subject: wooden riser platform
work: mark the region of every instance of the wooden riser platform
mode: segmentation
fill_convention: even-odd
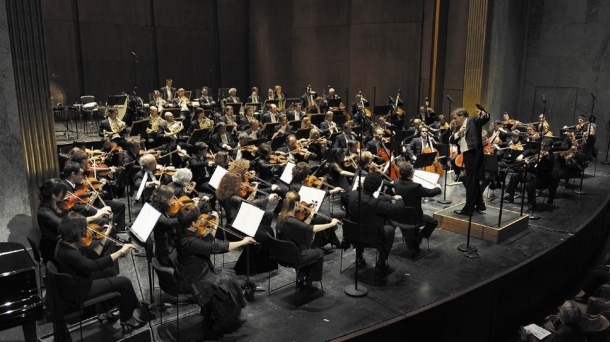
[[[487,206],[487,210],[483,212],[475,212],[472,217],[471,233],[471,237],[495,243],[499,243],[525,229],[528,227],[529,215],[520,216],[518,212],[507,210],[505,207],[502,212],[502,219],[500,227],[498,227],[499,208],[495,207]],[[464,202],[455,205],[435,212],[433,216],[439,223],[439,228],[464,235],[467,235],[468,224],[469,216],[459,215],[453,212],[464,207]]]

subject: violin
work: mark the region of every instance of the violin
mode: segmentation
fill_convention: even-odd
[[[168,216],[175,216],[179,211],[185,204],[178,198],[174,195],[168,202],[168,208],[166,212]],[[186,196],[181,196],[184,197]]]
[[[310,187],[320,187],[322,184],[331,188],[335,188],[333,186],[312,174],[313,175],[309,175],[303,182],[303,185]]]
[[[246,146],[241,146],[239,147],[239,151],[253,153],[254,153],[259,149],[254,145],[250,145]]]
[[[357,166],[357,162],[359,159],[358,154],[354,154],[354,153],[351,155],[346,157],[344,162],[343,163],[344,167],[348,167],[353,166],[355,169]]]
[[[295,204],[295,211],[294,215],[298,220],[303,221],[307,219],[315,209],[318,203],[314,201],[310,203],[304,202],[306,201],[302,201]],[[332,221],[332,218],[326,215],[325,215],[318,212],[315,214],[328,220]]]
[[[286,156],[282,155],[278,155],[272,154],[271,156],[270,154],[269,162],[272,164],[283,164],[287,163],[287,159]]]
[[[103,228],[96,224],[88,224],[87,227],[86,235],[81,238],[81,246],[90,246],[94,239],[100,239],[105,238],[113,242],[117,245],[121,246],[129,242],[112,238],[97,229]]]
[[[175,167],[170,166],[160,169],[156,169],[154,175],[159,177],[163,174],[168,174],[166,175],[173,176],[176,172],[176,171]]]

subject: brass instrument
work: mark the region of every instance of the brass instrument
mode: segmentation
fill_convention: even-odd
[[[168,136],[175,135],[182,131],[184,127],[183,128],[183,123],[180,121],[174,121],[168,124],[168,128],[170,131],[170,133],[166,133],[165,135]]]
[[[157,116],[157,117],[150,120],[150,124],[149,122],[150,127],[147,127],[146,132],[148,134],[150,134],[154,132],[158,132],[159,126],[164,120],[161,118]]]
[[[183,96],[179,98],[179,102],[178,103],[181,109],[181,111],[189,111],[188,106],[192,105],[191,104],[190,100],[185,96]]]
[[[268,91],[268,100],[272,100],[276,99],[274,97],[274,93],[273,89],[269,88]]]
[[[204,117],[203,120],[199,121],[199,128],[201,129],[205,129],[210,128],[214,126],[213,120],[210,119],[206,117]]]
[[[155,99],[155,103],[157,108],[160,109],[165,105],[167,104],[167,100],[166,102],[162,97],[159,97]]]

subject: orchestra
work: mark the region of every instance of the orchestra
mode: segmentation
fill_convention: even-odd
[[[458,215],[468,215],[487,209],[482,193],[502,186],[501,178],[508,178],[505,201],[513,204],[519,184],[523,184],[531,211],[536,208],[536,189],[549,189],[547,204],[553,204],[558,183],[579,170],[593,156],[596,128],[581,116],[576,124],[563,126],[560,140],[555,138],[544,115],[536,122],[525,125],[525,134],[519,131],[524,125],[505,113],[485,129],[491,114],[481,110],[471,117],[464,108],[457,108],[450,116],[436,113],[428,101],[415,113],[398,115],[399,98],[390,98],[395,106],[389,114],[371,115],[365,95],[358,92],[349,113],[328,108],[328,101],[341,100],[334,88],[328,88],[328,94],[320,96],[308,86],[300,99],[292,104],[280,85],[270,86],[267,98],[260,96],[258,87],[252,87],[247,102],[265,106],[245,106],[243,115],[234,112],[233,104],[241,104],[236,88],[228,89],[229,96],[216,102],[208,87],[201,88],[201,97],[191,102],[185,89],[172,87],[173,81],[167,78],[165,87],[152,93],[146,127],[141,133],[124,141],[128,129],[113,107],[108,110],[108,117],[98,126],[104,147],[98,151],[77,149],[69,153],[62,179],[51,179],[42,184],[37,219],[44,233],[40,248],[45,260],[55,260],[55,246],[60,244],[66,253],[79,249],[99,268],[112,268],[115,257],[135,249],[134,245],[109,243],[102,237],[85,246],[72,236],[82,235],[81,227],[62,227],[74,230],[71,235],[59,236],[64,220],[99,225],[110,238],[125,230],[125,206],[115,199],[125,194],[139,207],[147,203],[162,214],[153,231],[156,257],[163,266],[177,266],[185,272],[193,272],[184,280],[201,291],[195,297],[203,312],[208,310],[210,281],[236,291],[236,275],[252,275],[277,269],[277,263],[269,261],[269,236],[295,243],[301,259],[312,263],[297,272],[298,292],[315,293],[328,248],[347,249],[351,245],[337,236],[342,218],[374,226],[379,237],[377,270],[387,274],[390,270],[388,258],[397,227],[401,230],[410,257],[414,259],[421,253],[420,242],[429,238],[439,224],[421,203],[442,193],[440,185],[435,182],[428,188],[415,176],[419,172],[436,173],[465,171],[466,201]],[[235,219],[244,200],[265,211],[254,236],[242,236],[213,222],[221,216],[227,224]],[[224,253],[249,244],[249,255],[242,251],[232,270],[222,269],[212,275],[196,275],[194,270],[209,267],[210,254]],[[324,206],[335,196],[340,197],[340,211],[312,210],[318,203],[302,203],[300,190],[310,187],[325,191]],[[402,212],[405,206],[415,207],[424,228],[415,231],[404,228]],[[498,158],[500,172],[483,171],[475,166],[479,154],[483,157]],[[421,154],[436,153],[434,165],[416,171],[413,166]],[[139,325],[126,310],[136,310],[127,303],[120,316],[126,328]],[[289,162],[292,166],[291,179],[285,182],[280,179]],[[214,188],[211,183],[214,174],[223,169],[227,171]],[[367,264],[358,247],[358,267]],[[204,130],[196,141],[188,140],[196,130]],[[245,305],[239,294],[233,298],[239,308]],[[57,260],[66,271],[71,260]],[[444,147],[449,155],[439,156],[439,150]],[[362,192],[360,199],[356,190],[359,180]],[[174,119],[173,109],[178,111],[180,118]],[[132,300],[130,292],[125,300]]]

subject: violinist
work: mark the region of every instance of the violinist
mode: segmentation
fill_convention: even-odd
[[[290,191],[286,196],[282,209],[278,217],[276,228],[278,232],[278,239],[292,242],[297,246],[299,263],[307,264],[315,260],[318,262],[297,270],[297,287],[299,291],[311,293],[317,291],[317,287],[313,286],[312,281],[321,281],[323,264],[324,251],[320,248],[327,244],[327,242],[323,232],[337,226],[340,221],[336,218],[332,219],[330,223],[320,224],[313,224],[312,221],[314,210],[302,222],[295,217],[296,212],[301,201],[299,194],[295,191]]]
[[[180,168],[185,166],[187,162],[189,157],[186,151],[178,144],[178,139],[174,136],[168,137],[168,141],[165,145],[160,146],[158,150],[160,150],[162,155],[159,160],[160,164],[169,166],[173,166],[176,168]]]
[[[307,150],[312,153],[309,158],[311,160],[318,160],[322,158],[325,154],[327,150],[328,145],[328,141],[322,137],[320,131],[314,128],[310,130],[308,141],[306,139],[307,146]]]
[[[146,202],[150,197],[155,188],[161,185],[166,185],[170,183],[171,179],[164,171],[162,166],[157,164],[155,156],[151,154],[144,154],[139,160],[142,169],[134,175],[134,190],[137,192],[143,185],[143,189],[141,198]],[[134,199],[139,200],[139,197]]]
[[[485,169],[483,178],[481,182],[480,188],[483,192],[489,186],[489,190],[494,190],[497,188],[501,188],[500,176],[498,171],[492,171]],[[484,154],[487,156],[495,155],[499,162],[499,157],[496,153],[499,147],[498,145],[492,146],[492,140],[494,137],[490,137],[489,133],[486,129],[482,129],[482,141]],[[491,158],[490,156],[485,158]]]
[[[521,122],[518,121],[510,118],[510,116],[508,112],[504,112],[503,115],[503,120],[502,122],[504,127],[507,129],[512,131],[515,130],[516,126],[521,125]]]
[[[501,145],[508,140],[509,136],[509,132],[504,129],[503,126],[503,122],[499,120],[495,120],[493,123],[493,129],[489,134],[490,140],[489,142],[494,149],[497,149],[497,146]]]
[[[546,122],[542,124],[542,135],[545,137],[553,137],[553,134],[551,130],[550,132],[550,127],[548,123]]]
[[[540,136],[539,132],[535,130],[534,125],[530,124],[529,123],[526,127],[526,134],[527,132],[526,141],[529,142],[534,141],[538,141],[540,140]]]
[[[333,134],[338,133],[339,133],[339,130],[337,125],[333,120],[334,115],[332,111],[327,111],[325,115],[325,120],[321,122],[319,126],[319,130],[320,130],[322,135],[328,138],[329,137]]]
[[[260,129],[258,120],[255,119],[251,121],[250,120],[248,128],[244,131],[249,137],[255,140],[260,139],[264,137],[264,133],[262,129]]]
[[[541,154],[537,155],[537,149],[530,149],[525,151],[517,157],[516,161],[520,162],[524,160],[525,166],[525,171],[517,173],[511,175],[507,189],[507,196],[503,199],[510,203],[514,203],[514,194],[520,182],[525,182],[525,186],[527,194],[527,198],[529,202],[530,210],[534,210],[536,206],[534,199],[536,189],[544,189],[548,188],[549,194],[547,204],[553,204],[556,190],[558,183],[552,179],[552,173],[554,162],[554,154],[550,152],[553,142],[551,138],[546,137],[542,140],[541,147]]]
[[[120,146],[113,142],[108,138],[103,138],[102,141],[103,146],[101,149],[104,158],[100,161],[103,163],[111,167],[116,167],[120,165],[120,158],[123,150]]]
[[[124,174],[127,178],[127,182],[130,187],[129,191],[134,192],[135,174],[139,172],[141,169],[139,162],[141,148],[139,142],[132,138],[127,140],[126,145],[126,149],[123,153],[121,157],[121,164],[124,168]]]
[[[186,205],[178,212],[177,217],[181,229],[179,239],[177,243],[177,268],[184,277],[186,284],[194,298],[201,307],[201,312],[204,322],[211,329],[224,329],[228,326],[234,326],[241,311],[245,307],[246,303],[240,283],[232,271],[221,268],[215,266],[210,258],[210,254],[223,254],[256,242],[252,237],[243,237],[234,242],[216,240],[217,230],[208,228],[202,229],[206,224],[207,219],[203,218],[197,207],[190,205]]]
[[[176,253],[174,249],[175,244],[180,231],[180,226],[175,216],[169,216],[170,205],[175,197],[172,187],[166,185],[162,185],[153,191],[148,203],[161,214],[153,229],[154,242],[155,246],[155,256],[163,266],[173,267],[176,257]]]
[[[119,141],[123,140],[123,135],[126,131],[127,126],[125,122],[118,118],[118,114],[117,110],[113,108],[109,108],[107,111],[107,118],[101,121],[99,126],[98,133],[99,137],[104,137],[109,136],[112,140]]]
[[[394,185],[396,194],[401,196],[405,206],[414,208],[416,212],[417,217],[421,218],[420,221],[424,226],[423,230],[416,229],[412,231],[400,225],[403,218],[402,215],[395,215],[389,218],[393,221],[395,221],[400,228],[408,248],[411,252],[411,257],[414,258],[420,253],[420,249],[419,245],[424,238],[428,239],[438,224],[437,220],[428,215],[424,214],[421,206],[422,198],[429,198],[441,194],[441,188],[439,184],[435,184],[433,189],[424,188],[420,183],[413,182],[414,170],[412,165],[409,162],[403,161],[398,163],[400,178],[395,181]]]
[[[145,140],[146,145],[150,147],[154,147],[158,146],[162,143],[162,139],[158,136],[163,132],[163,128],[166,124],[165,120],[158,115],[158,108],[152,105],[149,109],[150,114],[149,118],[149,122],[145,132],[142,136]]]
[[[116,263],[117,259],[137,248],[131,244],[124,244],[120,250],[105,254],[100,254],[98,258],[94,260],[82,254],[81,250],[85,247],[82,240],[88,233],[86,220],[82,215],[70,212],[62,219],[59,227],[59,231],[62,237],[54,253],[58,263],[58,271],[69,274],[74,280],[79,296],[83,301],[113,292],[119,292],[120,323],[124,331],[128,329],[134,329],[142,326],[146,323],[136,319],[133,315],[135,310],[140,307],[140,303],[129,278],[123,276],[119,276],[110,268]],[[102,245],[111,243],[102,238]]]
[[[238,139],[238,143],[236,147],[233,151],[234,159],[237,160],[243,159],[252,160],[254,159],[254,154],[256,148],[253,144],[251,147],[249,143],[252,139],[247,132],[240,132]]]
[[[279,116],[278,107],[274,104],[270,104],[269,106],[269,110],[264,114],[263,115],[261,119],[261,122],[264,126],[264,124],[269,122],[273,123],[274,122],[278,122]]]
[[[53,178],[44,182],[40,188],[38,193],[39,201],[39,206],[37,210],[37,221],[41,231],[42,235],[39,247],[42,258],[46,261],[55,261],[54,251],[59,239],[59,232],[58,228],[61,220],[69,210],[62,210],[59,206],[66,203],[65,199],[68,191],[67,185],[61,180],[57,178]],[[109,209],[99,210],[95,215],[86,218],[88,222],[93,222],[109,214]]]
[[[194,144],[194,149],[195,153],[190,157],[189,166],[193,175],[193,181],[197,184],[195,189],[199,192],[204,192],[210,194],[214,192],[210,187],[208,183],[212,175],[211,170],[214,165],[214,156],[209,151],[208,145],[203,142],[198,142]]]
[[[400,195],[391,196],[381,195],[375,198],[373,194],[379,189],[382,184],[382,176],[377,173],[370,173],[364,180],[361,194],[356,190],[350,192],[347,214],[348,219],[354,222],[359,222],[364,225],[373,224],[378,233],[378,245],[376,246],[379,252],[379,259],[375,267],[384,274],[389,271],[388,257],[394,240],[395,228],[389,225],[385,225],[385,218],[381,215],[396,214],[403,213],[404,203]],[[362,256],[363,251],[360,247],[355,250],[359,255],[358,259],[360,263],[356,266],[361,267],[366,266],[366,262]]]
[[[345,151],[340,148],[333,148],[329,151],[328,162],[329,168],[328,172],[331,177],[332,183],[335,186],[341,187],[345,192],[342,196],[342,203],[346,208],[347,200],[346,195],[350,190],[350,186],[351,180],[356,174],[352,172],[346,170],[344,165],[345,157]],[[350,180],[347,180],[349,176]]]
[[[195,205],[201,210],[205,212],[209,212],[212,211],[209,201],[210,197],[206,196],[199,197],[195,192],[196,184],[192,182],[192,173],[189,169],[185,168],[179,168],[172,177],[172,181],[167,185],[173,189],[173,193],[176,198],[179,199],[186,197],[190,198]]]
[[[524,149],[524,148],[520,140],[520,133],[517,129],[511,132],[509,141],[500,144],[497,146],[501,149],[497,152],[500,158],[506,162],[512,161],[512,157],[513,153],[520,154]]]
[[[257,247],[251,249],[250,255],[254,262],[250,262],[250,269],[253,274],[266,272],[270,269],[272,270],[277,269],[277,263],[269,261],[269,248],[267,234],[273,235],[273,230],[271,224],[274,216],[272,210],[265,210],[264,216],[258,229],[254,237],[256,241],[260,243]],[[229,172],[224,175],[219,184],[216,194],[219,201],[226,214],[226,222],[232,223],[237,216],[242,200],[240,193],[243,186],[242,179],[242,175],[233,172]],[[277,194],[270,194],[269,196],[249,201],[253,204],[263,209],[267,208],[269,202],[275,202],[279,198]],[[246,252],[244,249],[234,267],[235,272],[239,275],[246,274],[247,263],[246,256]],[[234,240],[235,236],[222,231],[217,233],[217,238]]]
[[[356,141],[357,139],[356,135],[352,130],[352,124],[349,122],[347,122],[343,124],[343,132],[337,136],[333,145],[333,147],[343,148],[347,148],[347,145],[348,141]]]
[[[585,154],[587,160],[591,160],[593,157],[593,153],[594,147],[596,140],[596,128],[592,125],[587,125],[588,129],[583,132],[581,140],[579,143],[580,151]]]
[[[295,134],[291,134],[286,137],[286,144],[278,149],[277,152],[286,155],[289,161],[299,162],[303,161],[307,161],[312,154],[306,149],[301,147],[300,143],[297,140]]]
[[[306,113],[302,110],[302,103],[298,102],[294,104],[294,110],[292,110],[287,113],[288,119],[290,121],[298,121],[302,120],[306,117]]]
[[[264,143],[259,145],[257,151],[254,165],[254,169],[257,173],[260,178],[267,182],[271,182],[274,178],[274,177],[279,176],[280,169],[284,166],[286,161],[286,157],[282,155],[281,156],[273,155],[273,158],[280,158],[284,158],[284,163],[275,162],[275,159],[274,159],[272,163],[272,153],[271,147],[268,143]]]
[[[195,129],[211,129],[214,125],[214,121],[205,116],[205,112],[203,108],[196,108],[195,111],[195,115],[196,115],[195,119],[191,122],[189,129],[189,135],[192,134]]]

